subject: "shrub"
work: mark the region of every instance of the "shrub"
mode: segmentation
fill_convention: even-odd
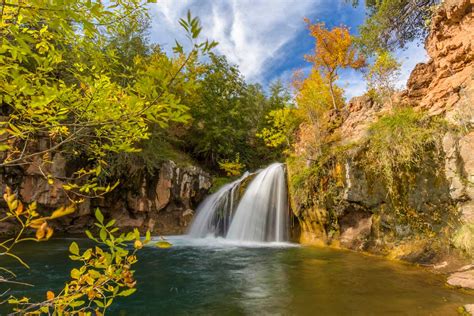
[[[440,120],[427,117],[422,113],[415,112],[413,108],[397,108],[391,113],[382,117],[370,126],[368,140],[366,145],[365,160],[366,166],[372,174],[381,175],[385,182],[390,192],[393,188],[394,180],[395,175],[405,170],[418,166],[429,149],[438,146],[440,137],[443,130],[444,125]]]

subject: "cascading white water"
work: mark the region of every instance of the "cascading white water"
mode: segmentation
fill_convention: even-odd
[[[260,172],[250,184],[240,202],[236,210],[226,237],[228,239],[243,241],[273,241],[282,242],[288,240],[288,220],[289,214],[285,170],[284,165],[280,163],[275,163]]]
[[[250,175],[247,171],[241,178],[231,183],[225,185],[216,192],[205,199],[199,206],[196,211],[197,214],[192,223],[188,234],[193,237],[201,238],[209,235],[220,236],[225,236],[229,228],[230,222],[237,204],[238,198],[238,191],[243,180]]]
[[[276,163],[260,171],[250,183],[242,198],[238,201],[242,181],[250,175],[247,173],[239,179],[229,184],[225,185],[215,193],[210,196],[198,207],[196,216],[189,231],[189,236],[201,238],[209,235],[222,236],[231,240],[260,242],[269,241],[283,242],[288,240],[289,222],[289,214],[285,170],[284,164]]]

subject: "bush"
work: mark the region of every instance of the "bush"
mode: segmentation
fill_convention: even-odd
[[[391,113],[382,117],[370,126],[368,140],[366,146],[365,159],[366,165],[369,171],[377,175],[381,175],[390,191],[393,189],[394,179],[395,175],[404,170],[410,169],[419,165],[426,154],[428,150],[438,146],[441,134],[444,129],[444,124],[440,120],[427,117],[422,112],[415,112],[413,108],[397,108]]]

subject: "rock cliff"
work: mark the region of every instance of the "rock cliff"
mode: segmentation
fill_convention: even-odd
[[[390,189],[378,178],[363,168],[364,142],[369,132],[369,126],[383,115],[391,111],[391,105],[379,105],[367,96],[354,98],[348,104],[344,120],[339,129],[343,146],[353,144],[347,155],[335,162],[320,187],[328,188],[328,183],[333,182],[334,193],[323,192],[327,197],[316,206],[306,200],[321,198],[313,196],[293,197],[293,209],[301,224],[301,242],[306,243],[320,243],[373,252],[404,260],[434,264],[450,258],[447,269],[458,269],[461,263],[452,258],[459,248],[459,258],[465,258],[474,255],[474,231],[474,48],[474,16],[472,12],[472,3],[468,0],[450,0],[440,5],[431,22],[431,30],[425,44],[430,60],[415,67],[407,84],[406,90],[396,95],[394,104],[402,104],[424,112],[430,116],[444,119],[450,127],[445,131],[427,154],[423,156],[417,167],[400,172],[394,181],[399,199],[390,198]],[[404,213],[400,213],[402,203]],[[407,217],[414,219],[409,223]]]
[[[192,166],[181,167],[172,161],[162,163],[160,169],[155,172],[156,176],[144,175],[139,179],[139,186],[127,182],[127,179],[122,179],[121,184],[114,190],[103,198],[85,199],[83,203],[79,204],[76,213],[51,223],[58,233],[80,233],[94,225],[93,210],[98,207],[104,212],[107,218],[116,219],[117,226],[125,230],[139,228],[142,232],[150,229],[153,234],[165,235],[174,234],[181,234],[185,232],[197,205],[206,195],[211,186],[211,179],[210,175],[198,167]],[[51,174],[57,179],[65,178],[68,162],[60,154],[56,154],[49,165],[50,170],[44,170],[45,165],[39,161],[24,167],[10,168],[0,174],[0,186],[3,191],[7,184],[15,189],[22,201],[29,203],[36,201],[42,210],[48,210],[69,204],[67,193],[62,188],[61,180],[57,180],[50,185],[43,174]],[[18,228],[10,223],[1,222],[0,227],[0,233],[6,235]]]

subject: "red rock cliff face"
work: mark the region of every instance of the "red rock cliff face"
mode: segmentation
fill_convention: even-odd
[[[435,115],[439,114],[454,115],[453,111],[459,114],[465,110],[463,106],[466,98],[472,100],[474,74],[473,70],[474,58],[474,16],[472,10],[473,6],[471,0],[450,0],[444,2],[432,19],[430,33],[425,43],[425,48],[431,60],[427,63],[418,64],[413,71],[407,83],[407,88],[402,97],[406,101]]]

